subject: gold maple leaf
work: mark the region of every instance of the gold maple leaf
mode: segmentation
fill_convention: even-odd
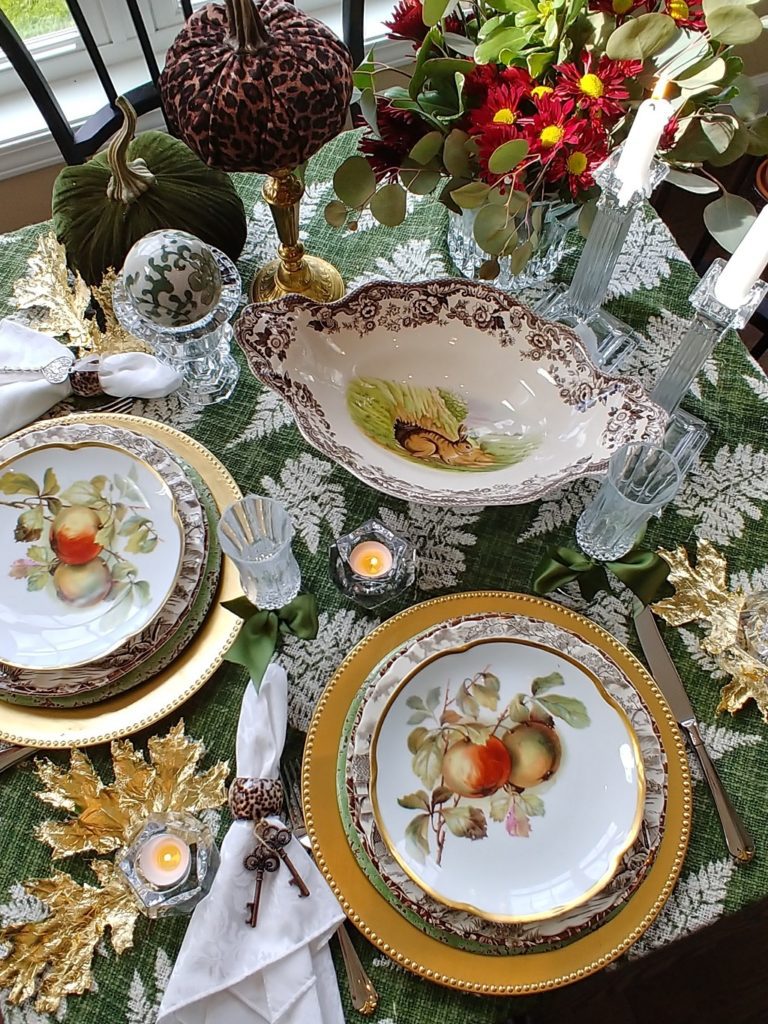
[[[717,712],[727,711],[734,714],[753,698],[764,720],[768,725],[768,667],[746,651],[738,647],[733,647],[717,655],[718,664],[733,677],[722,687]]]
[[[47,905],[49,913],[43,920],[7,925],[0,930],[0,943],[10,945],[10,953],[0,961],[0,989],[9,989],[8,1002],[18,1005],[36,994],[35,1008],[42,1013],[55,1013],[64,997],[90,991],[93,983],[91,966],[96,947],[109,929],[112,948],[119,954],[132,946],[134,927],[139,910],[118,869],[109,860],[98,860],[91,863],[100,885],[79,884],[64,872],[55,872],[50,878],[31,880],[24,885],[27,893]]]
[[[69,344],[81,354],[91,350],[95,326],[92,320],[85,320],[85,313],[91,301],[90,290],[78,273],[74,275],[74,284],[70,285],[66,261],[66,251],[52,232],[40,236],[35,252],[27,259],[27,273],[15,282],[11,301],[17,308],[33,311],[32,324],[39,331],[56,336],[67,335]]]
[[[695,569],[690,563],[684,546],[671,552],[660,548],[659,553],[670,565],[669,581],[675,588],[674,596],[653,604],[653,609],[672,625],[677,626],[693,621],[704,621],[710,624],[710,633],[702,644],[710,653],[717,654],[735,644],[738,636],[739,621],[745,598],[741,591],[731,592],[727,586],[727,562],[709,541],[702,540],[699,545]]]
[[[92,351],[101,354],[107,354],[125,352],[151,352],[151,346],[129,333],[118,320],[113,310],[112,294],[117,275],[115,268],[110,268],[98,286],[91,287],[92,294],[103,315],[104,327],[103,333],[95,330],[92,341]]]
[[[115,782],[106,785],[100,779],[87,755],[77,750],[72,751],[70,767],[60,767],[47,760],[37,762],[36,771],[45,788],[37,794],[42,801],[76,816],[63,820],[47,820],[36,828],[36,837],[51,846],[55,859],[86,851],[104,854],[112,852],[128,843],[136,829],[149,814],[170,811],[184,811],[194,814],[206,809],[218,807],[226,801],[224,782],[229,771],[228,762],[221,762],[205,772],[198,772],[197,767],[204,753],[203,744],[185,735],[183,719],[165,736],[151,738],[148,743],[149,761],[127,740],[112,742],[111,749]]]

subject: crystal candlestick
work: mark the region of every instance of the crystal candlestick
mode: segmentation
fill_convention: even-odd
[[[414,546],[408,541],[396,535],[376,519],[371,519],[351,533],[338,538],[330,548],[329,557],[332,578],[341,592],[360,605],[370,608],[381,605],[413,585],[416,571],[416,554]]]
[[[210,251],[220,271],[222,282],[221,296],[215,308],[197,322],[177,327],[166,327],[150,319],[137,310],[127,291],[122,275],[118,275],[113,288],[113,309],[120,323],[133,335],[147,342],[159,358],[183,374],[183,382],[178,393],[182,399],[196,406],[210,404],[224,400],[232,394],[239,377],[239,368],[230,351],[233,330],[229,321],[240,301],[242,293],[240,276],[233,262],[221,251],[210,246]]]
[[[696,310],[696,314],[672,355],[670,360],[651,393],[651,398],[669,413],[674,413],[722,336],[729,329],[740,329],[747,323],[768,292],[768,285],[760,280],[752,286],[743,305],[734,310],[717,299],[715,289],[726,262],[718,258],[711,265],[690,298],[691,304]]]
[[[647,189],[638,189],[627,194],[627,189],[615,173],[623,147],[618,147],[595,173],[595,179],[602,189],[595,217],[570,286],[557,286],[537,305],[536,311],[547,318],[559,321],[575,329],[584,342],[596,364],[606,370],[616,370],[638,343],[638,337],[627,325],[601,308],[633,220],[647,197],[669,172],[666,165],[654,160],[651,165]]]

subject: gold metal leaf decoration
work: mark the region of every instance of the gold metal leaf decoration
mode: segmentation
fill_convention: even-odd
[[[92,352],[99,354],[106,354],[126,352],[151,352],[151,348],[148,344],[132,335],[120,324],[113,310],[112,293],[117,274],[114,268],[110,268],[99,285],[91,288],[93,298],[100,308],[104,319],[104,332],[95,332],[92,341]]]
[[[61,767],[47,760],[37,762],[36,771],[45,788],[36,795],[52,806],[75,815],[66,820],[49,820],[37,826],[36,837],[52,847],[54,859],[90,850],[102,854],[111,853],[127,843],[138,825],[151,813],[170,811],[185,811],[193,814],[222,805],[226,799],[224,782],[230,769],[225,761],[204,772],[198,772],[197,767],[204,753],[203,744],[185,735],[182,720],[165,737],[152,737],[148,743],[149,761],[127,740],[112,742],[111,749],[115,781],[105,786],[86,754],[76,750],[72,751],[70,767]]]
[[[735,713],[751,699],[755,701],[764,719],[768,725],[768,667],[743,648],[740,621],[746,595],[740,590],[730,591],[727,580],[727,563],[714,546],[705,539],[699,544],[695,568],[691,563],[684,547],[671,551],[659,549],[659,553],[670,565],[669,581],[675,588],[674,596],[653,604],[653,610],[674,626],[697,621],[709,628],[701,644],[703,649],[714,656],[719,666],[731,679],[722,688],[717,711]]]
[[[74,286],[70,285],[66,261],[66,251],[52,232],[40,236],[35,252],[27,259],[27,273],[15,282],[11,301],[17,308],[30,311],[33,328],[57,337],[67,336],[67,343],[76,349],[80,355],[90,351],[98,328],[94,321],[85,319],[84,315],[91,301],[90,290],[78,273],[74,278]]]
[[[114,864],[107,860],[96,860],[91,865],[100,885],[78,884],[67,873],[55,872],[51,878],[32,880],[25,884],[25,892],[47,904],[50,913],[43,920],[9,925],[0,930],[0,943],[10,945],[10,955],[0,961],[0,989],[9,989],[8,1002],[17,1005],[34,996],[36,1009],[43,1013],[56,1013],[64,996],[86,993],[93,987],[91,966],[96,948],[109,929],[112,948],[119,954],[132,947],[135,921],[139,913],[138,906]]]

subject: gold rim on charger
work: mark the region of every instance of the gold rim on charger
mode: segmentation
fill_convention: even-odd
[[[224,557],[218,590],[211,608],[196,636],[171,664],[147,682],[99,703],[73,709],[30,707],[0,702],[0,740],[19,745],[46,748],[64,748],[97,744],[124,737],[153,724],[175,710],[203,686],[219,666],[240,629],[240,620],[221,606],[221,602],[238,597],[241,591],[237,569]],[[204,447],[186,434],[160,422],[132,415],[84,413],[36,423],[2,440],[4,444],[42,426],[89,423],[121,427],[155,440],[189,464],[201,477],[211,492],[219,511],[241,497],[240,489],[225,467]]]
[[[672,892],[682,867],[690,835],[692,802],[691,785],[684,740],[667,703],[651,677],[637,659],[600,626],[566,608],[530,595],[488,591],[446,596],[425,602],[394,616],[363,639],[346,658],[322,694],[310,724],[302,767],[302,793],[306,825],[317,864],[349,918],[370,942],[404,968],[438,984],[474,993],[501,996],[529,994],[561,987],[595,973],[620,956],[650,927]],[[336,790],[336,764],[346,713],[359,685],[388,654],[426,628],[459,616],[496,612],[523,615],[556,624],[573,632],[609,656],[621,668],[646,703],[656,723],[668,766],[668,793],[664,833],[653,864],[637,890],[617,914],[591,932],[558,949],[500,958],[471,952],[443,944],[413,926],[377,892],[356,861],[346,837],[338,810]]]

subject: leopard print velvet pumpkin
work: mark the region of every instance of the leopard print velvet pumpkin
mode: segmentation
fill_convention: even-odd
[[[330,29],[283,0],[227,0],[226,7],[215,5],[205,7],[188,20],[168,52],[160,83],[161,98],[170,125],[182,140],[209,165],[228,170],[267,172],[297,167],[342,130],[352,92],[352,63],[348,50]]]

